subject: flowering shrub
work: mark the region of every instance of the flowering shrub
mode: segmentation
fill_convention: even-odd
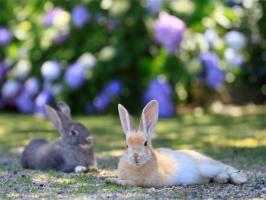
[[[120,102],[127,105],[131,111],[138,111],[141,106],[151,99],[157,99],[160,104],[160,117],[172,117],[175,113],[177,104],[182,104],[197,100],[193,95],[192,88],[198,90],[207,89],[213,93],[229,90],[233,86],[250,84],[255,86],[262,94],[266,96],[265,44],[265,26],[266,6],[264,1],[255,1],[251,4],[243,0],[234,1],[204,0],[195,1],[185,0],[153,0],[133,1],[115,0],[85,1],[41,1],[37,3],[33,0],[27,2],[1,1],[0,30],[0,109],[14,109],[22,113],[43,114],[45,104],[50,104],[58,100],[63,100],[71,105],[73,112],[89,114],[116,111],[116,104]],[[254,16],[250,13],[262,13]]]
[[[72,19],[73,25],[77,27],[77,28],[81,28],[87,23],[88,23],[91,17],[90,14],[86,8],[82,5],[79,5],[75,7],[72,11]]]
[[[115,80],[114,80],[109,83],[108,84],[99,94],[99,95],[94,98],[93,104],[95,108],[95,110],[99,112],[103,112],[106,111],[106,110],[110,104],[110,101],[111,99],[119,96],[121,92],[121,84],[119,81]]]
[[[169,53],[174,53],[180,46],[181,40],[182,42],[183,34],[185,29],[185,25],[183,21],[174,16],[172,16],[168,14],[162,14],[159,18],[157,22],[155,24],[155,37],[159,44],[166,48]]]
[[[73,89],[76,89],[80,87],[84,84],[85,80],[85,72],[83,67],[79,64],[74,64],[69,66],[65,74],[65,81],[66,85]]]
[[[200,60],[203,66],[203,70],[200,75],[201,77],[202,83],[213,89],[217,89],[223,85],[224,79],[224,73],[220,67],[218,57],[213,53],[204,53],[199,56],[199,60]]]
[[[146,104],[153,99],[156,99],[159,103],[159,115],[162,117],[170,117],[174,115],[175,113],[175,106],[172,99],[173,95],[173,92],[171,87],[164,77],[159,77],[156,79],[151,81],[148,86],[147,91],[144,92],[143,101],[144,104]]]
[[[8,29],[1,27],[0,28],[0,46],[4,46],[10,43],[12,39],[12,37],[11,33]]]

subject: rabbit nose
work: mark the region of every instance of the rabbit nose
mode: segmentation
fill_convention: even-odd
[[[138,163],[138,161],[139,155],[136,153],[134,153],[133,156],[136,163]]]
[[[92,143],[93,139],[92,136],[88,136],[86,139],[86,140],[88,143]]]

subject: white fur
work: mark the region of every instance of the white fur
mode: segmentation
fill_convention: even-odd
[[[81,144],[79,145],[82,149],[87,150],[89,149],[93,146],[91,144]]]
[[[217,161],[216,161],[209,157],[192,150],[184,150],[176,151],[169,149],[165,148],[156,149],[161,153],[164,153],[171,157],[173,161],[170,165],[174,165],[176,169],[176,173],[168,180],[168,185],[181,184],[196,184],[209,182],[213,178],[217,182],[224,183],[228,182],[230,178],[233,183],[238,184],[243,183],[247,181],[245,174],[232,167]]]
[[[128,147],[120,161],[121,165],[119,164],[118,169],[119,179],[117,179],[113,182],[126,185],[162,186],[167,186],[179,184],[192,184],[207,183],[212,179],[217,182],[224,183],[231,181],[236,184],[240,184],[247,181],[247,177],[238,170],[195,151],[189,150],[182,150],[176,151],[165,148],[161,148],[154,151],[150,150],[143,146],[142,141],[138,145],[134,144],[131,148],[130,145]],[[151,136],[157,122],[158,114],[158,101],[153,100],[145,106],[142,112],[141,121],[138,133],[132,134],[133,121],[126,109],[120,104],[118,108],[122,127],[127,136],[129,131],[131,136],[139,134],[146,138],[150,144]],[[152,172],[155,168],[156,173],[147,173],[149,177],[143,176],[142,171],[135,170],[142,165],[144,166],[152,158],[154,162],[150,168]],[[129,164],[139,166],[135,168],[124,167],[123,161]],[[134,154],[138,154],[139,162],[134,158]],[[156,155],[160,158],[156,164]],[[156,166],[158,165],[165,166],[161,168]],[[151,153],[157,151],[154,155]],[[149,182],[144,184],[145,181]]]
[[[86,170],[88,169],[84,166],[79,165],[75,167],[74,172],[76,173],[80,173],[88,171]]]
[[[157,150],[162,153],[165,153],[172,158],[173,162],[171,165],[175,165],[176,171],[175,169],[176,173],[171,177],[168,184],[170,185],[179,184],[192,184],[199,183],[201,182],[199,170],[197,169],[195,160],[193,159],[189,156],[182,152],[176,151],[169,149],[165,148],[161,148]]]

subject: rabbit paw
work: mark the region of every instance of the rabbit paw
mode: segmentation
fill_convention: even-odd
[[[242,171],[238,171],[236,172],[231,174],[231,181],[235,184],[242,184],[246,182],[247,182],[247,177]]]
[[[86,170],[88,169],[84,166],[79,165],[75,167],[74,172],[76,173],[80,173],[88,171]]]
[[[213,180],[218,183],[227,183],[228,182],[230,177],[229,177],[228,173],[224,172],[223,172],[219,174],[215,177],[214,178]]]
[[[86,171],[89,172],[99,172],[98,168],[95,166],[89,166]]]

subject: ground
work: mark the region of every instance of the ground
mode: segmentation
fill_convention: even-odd
[[[249,178],[248,183],[240,186],[229,184],[221,184],[211,183],[202,185],[180,186],[156,189],[152,188],[146,189],[128,187],[105,183],[103,178],[116,176],[117,163],[124,146],[124,137],[117,116],[75,117],[76,120],[84,124],[94,136],[96,144],[95,149],[101,173],[83,174],[66,174],[53,171],[42,172],[22,169],[20,163],[20,154],[23,148],[31,139],[41,137],[51,140],[59,136],[47,120],[39,117],[13,114],[0,114],[0,199],[35,199],[39,198],[52,199],[56,198],[61,199],[69,198],[94,199],[197,199],[237,199],[266,198],[266,110],[264,106],[258,107],[233,107],[220,109],[218,113],[204,112],[200,109],[196,109],[195,112],[183,112],[173,119],[160,119],[158,124],[153,142],[154,147],[168,147],[177,149],[188,148],[197,150],[245,171]]]

